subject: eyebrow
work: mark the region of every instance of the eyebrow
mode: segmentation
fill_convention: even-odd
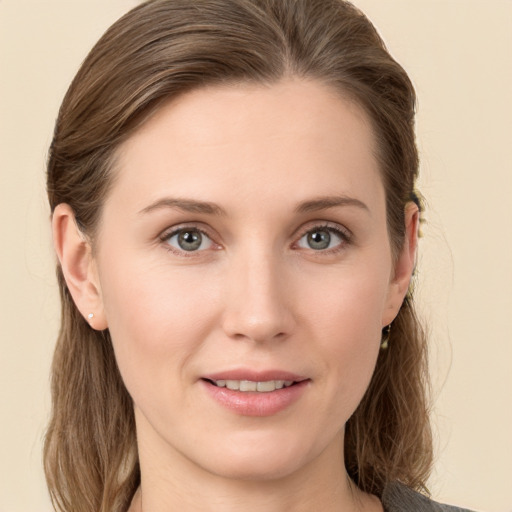
[[[209,215],[226,216],[227,214],[225,210],[217,204],[209,202],[182,198],[173,198],[167,197],[158,200],[139,211],[140,214],[145,214],[156,210],[169,208],[178,209],[186,212],[195,213],[199,213]],[[302,202],[295,208],[296,213],[304,214],[337,207],[353,206],[368,211],[370,211],[366,204],[357,199],[346,196],[325,196]]]
[[[225,216],[226,214],[224,209],[214,203],[181,198],[161,198],[143,209],[138,213],[143,214],[149,213],[156,210],[170,208],[183,210],[184,212],[197,213],[212,215]]]
[[[342,195],[343,196],[329,196],[321,197],[306,201],[299,204],[296,209],[296,213],[309,213],[332,208],[348,206],[353,206],[365,210],[370,213],[368,206],[363,202],[358,199]]]

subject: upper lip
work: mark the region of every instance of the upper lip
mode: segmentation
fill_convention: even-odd
[[[308,378],[286,370],[273,369],[258,371],[251,369],[238,368],[238,369],[225,370],[201,376],[203,379],[215,381],[222,380],[235,380],[239,381],[243,380],[255,382],[263,382],[276,380],[300,382],[308,379]]]

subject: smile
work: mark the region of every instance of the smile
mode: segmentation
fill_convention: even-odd
[[[297,377],[298,380],[271,379],[264,377],[257,380],[242,379],[238,380],[232,379],[222,379],[210,377],[200,379],[203,388],[207,395],[215,402],[224,408],[236,414],[257,417],[270,416],[282,412],[300,399],[310,387],[311,379]],[[292,375],[286,375],[289,379]]]
[[[284,387],[289,387],[293,385],[294,381],[277,380],[261,381],[239,380],[210,380],[211,383],[220,388],[226,388],[230,390],[244,392],[259,392],[266,393],[281,389]]]

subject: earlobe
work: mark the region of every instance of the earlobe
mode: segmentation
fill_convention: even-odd
[[[72,208],[66,204],[60,204],[55,208],[52,218],[52,228],[54,245],[67,286],[77,307],[83,316],[94,329],[102,330],[108,327],[104,312],[100,286],[95,263],[93,258],[90,244],[79,228]]]
[[[411,202],[406,205],[405,214],[405,237],[402,248],[397,256],[394,267],[394,271],[390,286],[388,298],[388,314],[384,316],[382,323],[383,326],[390,324],[397,314],[408,291],[412,276],[415,267],[419,228],[419,211],[418,207],[415,203]]]

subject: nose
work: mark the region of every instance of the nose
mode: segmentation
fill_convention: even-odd
[[[285,339],[294,331],[295,323],[291,301],[290,275],[286,271],[284,262],[268,253],[252,250],[240,255],[231,265],[226,290],[227,294],[222,323],[224,332],[232,339],[247,340],[260,343]]]

